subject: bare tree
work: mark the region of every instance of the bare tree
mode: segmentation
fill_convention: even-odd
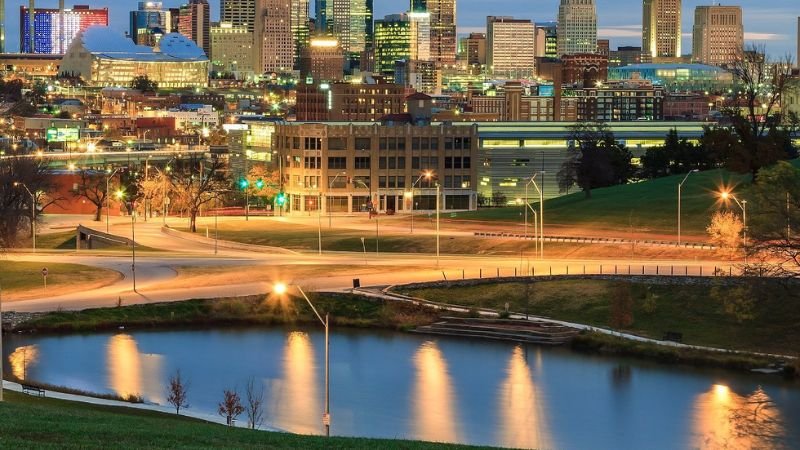
[[[188,381],[184,380],[181,375],[180,369],[177,369],[175,373],[169,378],[168,393],[167,401],[176,408],[176,414],[180,414],[181,408],[188,408],[189,406],[187,394],[189,384]]]
[[[264,415],[264,394],[263,385],[256,389],[255,380],[252,376],[248,381],[246,387],[246,404],[245,408],[248,418],[248,425],[251,429],[255,429],[263,423]]]
[[[166,173],[159,171],[155,175],[148,178],[143,178],[138,181],[138,190],[140,195],[150,203],[150,214],[152,218],[153,209],[162,213],[162,206],[166,205],[166,201],[173,189],[172,181]],[[152,205],[156,205],[155,209]]]
[[[220,193],[227,187],[227,180],[226,175],[223,171],[224,163],[217,159],[192,161],[181,169],[172,170],[172,178],[177,197],[185,204],[190,220],[190,232],[196,232],[196,219],[202,207],[220,197]]]
[[[106,205],[108,195],[106,179],[108,173],[100,171],[80,170],[79,175],[81,179],[73,193],[73,195],[79,198],[84,198],[95,206],[94,221],[101,221],[102,208]],[[111,191],[111,186],[109,183],[108,187]]]
[[[11,158],[0,164],[0,247],[12,247],[18,245],[19,234],[26,228],[31,227],[31,218],[37,221],[41,211],[45,208],[62,200],[53,195],[55,188],[52,180],[52,176],[48,173],[46,161],[29,158]],[[28,191],[34,195],[33,200]]]
[[[238,393],[234,390],[224,390],[224,394],[223,401],[218,404],[218,412],[221,416],[226,417],[226,421],[229,426],[232,426],[235,420],[244,410]]]

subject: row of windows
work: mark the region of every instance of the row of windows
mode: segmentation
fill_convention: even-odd
[[[283,148],[311,150],[322,150],[322,137],[285,137]],[[411,137],[411,150],[439,150],[439,137]],[[444,150],[472,150],[472,137],[445,137],[444,142]],[[380,137],[378,142],[379,150],[405,150],[407,142],[406,137]],[[347,150],[347,137],[332,137],[327,140],[329,150]],[[358,150],[365,150],[372,149],[372,138],[366,137],[355,137],[354,148]]]

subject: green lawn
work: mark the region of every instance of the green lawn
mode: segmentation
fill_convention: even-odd
[[[0,261],[0,282],[4,292],[15,293],[35,289],[43,288],[43,281],[41,271],[45,266],[48,270],[47,283],[48,291],[80,286],[89,287],[95,287],[115,281],[120,275],[115,271],[75,264],[30,262],[10,261]]]
[[[583,191],[544,201],[545,224],[640,232],[663,233],[675,233],[677,225],[677,186],[685,175],[660,178],[644,182],[593,190],[591,199],[586,199]],[[720,169],[692,174],[682,188],[682,231],[687,235],[704,235],[711,215],[719,206],[716,194],[722,186],[735,187],[738,195],[743,196],[743,189],[749,185],[749,176],[734,174]],[[459,213],[457,218],[463,220],[502,221],[519,222],[520,207],[482,209],[475,212]]]
[[[127,408],[99,406],[31,396],[6,391],[6,401],[0,404],[0,448],[15,449],[25,448],[48,449],[168,448],[192,449],[205,448],[247,449],[284,448],[323,449],[337,448],[390,449],[453,449],[466,447],[419,442],[354,438],[330,438],[258,431],[227,427],[169,414]]]
[[[37,240],[36,244],[37,248],[42,249],[76,250],[76,234],[75,230],[62,232],[50,233],[37,235]]]
[[[712,297],[713,285],[694,284],[688,285],[650,285],[637,282],[583,279],[537,282],[527,286],[530,301],[526,300],[526,285],[522,283],[502,283],[415,289],[397,288],[401,292],[433,301],[502,310],[507,301],[512,311],[544,316],[552,318],[599,326],[609,326],[611,317],[610,303],[618,283],[629,288],[633,299],[633,323],[625,330],[644,336],[659,339],[668,331],[681,332],[685,343],[743,350],[789,354],[800,354],[800,300],[795,285],[788,288],[777,283],[757,283],[750,295],[754,300],[753,318],[739,322],[733,315],[725,313],[725,306],[720,296]],[[722,285],[717,288],[724,298],[735,294],[734,288]]]

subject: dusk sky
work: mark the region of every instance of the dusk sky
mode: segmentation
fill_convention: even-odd
[[[724,4],[740,4],[744,10],[746,39],[766,43],[769,54],[780,55],[790,52],[795,59],[796,46],[797,18],[800,14],[800,0],[741,0]],[[540,21],[556,20],[559,0],[458,0],[458,19],[459,33],[485,30],[485,15],[508,15]],[[641,45],[641,0],[597,0],[599,21],[599,37],[611,39],[612,48],[622,45]],[[108,6],[111,10],[111,26],[123,32],[128,29],[128,12],[137,7],[137,1],[132,0],[79,1],[78,4],[89,4],[95,7]],[[10,51],[17,51],[19,44],[19,7],[23,4],[27,5],[27,0],[6,0],[7,46]],[[684,0],[683,5],[684,53],[691,52],[691,30],[695,6],[712,4],[711,0]],[[375,17],[380,18],[387,14],[400,12],[407,8],[408,2],[400,0],[375,0]],[[37,7],[57,7],[58,0],[37,0]],[[211,0],[213,21],[218,18],[219,0]],[[181,5],[182,0],[165,0],[165,7]],[[67,7],[75,3],[67,1]]]

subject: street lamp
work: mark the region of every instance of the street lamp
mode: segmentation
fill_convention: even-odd
[[[110,205],[110,192],[109,194],[110,186],[109,188],[110,179],[120,170],[118,168],[106,176],[106,189],[105,193],[106,199],[106,222],[107,228],[106,232],[109,233],[109,227]]]
[[[27,192],[31,197],[31,225],[32,241],[33,253],[37,252],[36,251],[36,235],[35,222],[36,202],[35,195],[28,188],[25,183],[18,182],[14,182],[13,185],[16,186],[22,186]]]
[[[528,204],[528,186],[532,183],[539,195],[539,218],[538,216],[539,224],[539,244],[540,258],[544,260],[544,225],[543,216],[544,218],[543,209],[543,194],[535,179],[537,175],[542,174],[543,177],[546,171],[540,171],[533,174],[526,186],[525,200]],[[526,209],[526,234],[527,236],[527,207]]]
[[[416,181],[412,184],[411,191],[411,229],[410,231],[413,235],[414,225],[414,191],[415,187],[419,182],[423,178],[430,180],[433,175],[431,171],[427,171],[420,175]]]
[[[0,284],[0,355],[2,355],[3,344],[2,325],[2,287]],[[1,360],[0,363],[0,402],[4,401],[3,400],[3,365]]]
[[[692,173],[696,173],[700,171],[698,169],[694,169],[687,173],[683,180],[679,183],[678,188],[678,206],[677,215],[678,237],[678,245],[681,246],[681,199],[682,187]]]
[[[343,175],[347,175],[345,171],[341,171],[336,174],[334,178],[329,184],[329,191],[327,195],[327,200],[329,223],[329,228],[333,227],[332,226],[331,207],[330,194],[330,190],[333,189],[333,186],[337,180],[339,176]]]
[[[330,407],[329,358],[329,315],[327,312],[324,320],[300,286],[293,285],[301,294],[325,329],[325,411],[323,417],[323,422],[326,432],[326,436],[330,437]],[[276,283],[273,287],[273,293],[280,295],[286,294],[288,290],[288,286],[284,283]]]
[[[746,210],[747,200],[743,200],[740,202],[734,195],[727,191],[721,191],[720,194],[720,198],[725,201],[732,198],[737,205],[742,211],[743,221],[743,242],[745,254],[745,264],[749,263],[748,262],[747,245],[747,219]]]
[[[436,186],[436,250],[437,266],[439,266],[440,260],[440,212],[441,208],[440,204],[441,194],[441,188],[439,183],[437,181]]]
[[[132,275],[133,291],[138,293],[136,286],[135,261],[136,261],[135,256],[136,256],[135,251],[135,201],[132,200],[130,206],[131,204],[130,214],[131,212],[131,226],[132,236],[131,240],[132,256]],[[121,201],[125,195],[123,191],[119,190],[115,193],[117,199]]]

